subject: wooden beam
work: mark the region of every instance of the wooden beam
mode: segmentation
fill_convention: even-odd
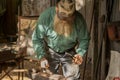
[[[28,72],[28,70],[26,69],[16,69],[12,70],[12,72]]]
[[[94,8],[94,23],[93,32],[94,46],[93,60],[93,65],[92,70],[93,68],[92,73],[92,80],[97,80],[97,74],[94,72],[96,72],[96,68],[95,70],[96,66],[97,63],[96,63],[98,56],[98,27],[99,19],[98,21],[99,15],[99,0],[94,0],[95,7]]]

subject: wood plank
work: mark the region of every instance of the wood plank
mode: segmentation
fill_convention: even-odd
[[[12,70],[12,72],[28,72],[28,70],[26,69],[16,69]]]

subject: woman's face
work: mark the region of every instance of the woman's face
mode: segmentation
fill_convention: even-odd
[[[59,2],[58,7],[58,15],[64,17],[68,17],[72,16],[75,10],[75,4],[73,0],[61,0],[61,2]]]

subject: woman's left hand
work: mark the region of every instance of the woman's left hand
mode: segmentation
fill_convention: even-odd
[[[73,63],[80,65],[82,64],[83,60],[82,56],[79,54],[75,54],[77,55],[74,55],[73,59]]]

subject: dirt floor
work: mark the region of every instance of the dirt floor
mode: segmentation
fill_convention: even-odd
[[[85,72],[84,80],[91,80],[91,63],[89,59],[87,62],[87,63],[86,67],[87,65]],[[24,64],[24,68],[28,70],[32,69],[33,68],[38,68],[39,67],[37,62],[35,62],[25,61]],[[12,72],[11,71],[10,75],[13,79],[14,80],[18,80],[18,73]],[[84,64],[84,62],[80,67],[81,73],[81,77],[83,80],[83,78]],[[24,72],[24,80],[32,80],[28,78],[28,72],[26,72],[28,71]],[[11,80],[7,75],[6,77],[1,80]],[[3,72],[2,74],[0,76],[2,76]],[[21,78],[20,80],[22,80]],[[43,78],[42,80],[44,80]]]

